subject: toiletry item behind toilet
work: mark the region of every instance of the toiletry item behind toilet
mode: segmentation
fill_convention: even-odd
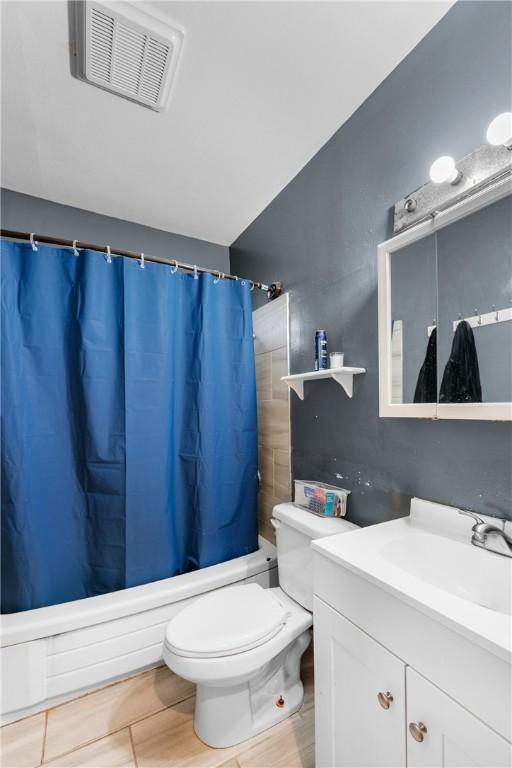
[[[294,503],[298,506],[303,508],[317,515],[328,517],[345,517],[347,509],[347,499],[350,491],[339,487],[333,486],[318,482],[294,480]]]

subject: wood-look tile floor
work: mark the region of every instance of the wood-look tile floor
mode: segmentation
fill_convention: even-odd
[[[3,768],[36,768],[41,765],[69,768],[314,768],[313,652],[311,647],[303,657],[302,673],[305,689],[304,703],[300,711],[283,722],[242,744],[226,749],[212,749],[198,739],[193,728],[194,688],[165,667],[159,667],[6,726],[0,729],[0,763]]]

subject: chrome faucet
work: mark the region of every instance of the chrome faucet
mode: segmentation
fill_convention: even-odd
[[[468,516],[475,520],[475,524],[472,528],[473,533],[471,543],[474,545],[505,556],[512,557],[512,536],[508,535],[504,529],[506,520],[501,518],[495,518],[503,525],[502,529],[491,523],[484,522],[479,516],[472,512],[467,510],[459,510],[459,514]]]

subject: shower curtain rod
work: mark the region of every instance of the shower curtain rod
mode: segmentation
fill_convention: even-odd
[[[141,261],[141,253],[125,250],[103,245],[98,245],[75,240],[66,239],[33,233],[27,233],[4,229],[0,229],[0,236],[9,239],[33,241],[36,243],[40,243],[72,248],[98,251],[106,254],[110,252],[111,256],[121,256]],[[210,274],[230,280],[244,280],[249,283],[255,288],[266,291],[270,300],[274,299],[281,295],[283,291],[282,283],[276,281],[269,285],[259,282],[224,273],[219,270],[210,269],[162,257],[149,255],[144,253],[143,260],[166,265],[189,272],[198,272]]]

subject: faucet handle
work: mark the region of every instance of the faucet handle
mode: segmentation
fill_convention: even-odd
[[[485,524],[483,520],[476,514],[472,511],[459,509],[458,512],[459,514],[464,515],[470,517],[475,521],[476,525],[483,525]]]

